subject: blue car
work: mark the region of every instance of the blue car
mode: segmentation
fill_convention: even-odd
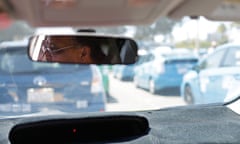
[[[123,65],[115,65],[113,68],[113,77],[119,79],[119,80],[128,81],[133,81],[133,79],[135,75],[135,74],[137,71],[137,67],[143,63],[146,56],[147,55],[140,55],[138,60],[135,64]]]
[[[214,52],[208,55],[203,59],[190,71],[184,76],[183,81],[181,85],[181,95],[185,102],[189,104],[201,104],[214,103],[223,102],[226,97],[228,93],[232,93],[233,87],[239,86],[240,82],[240,44],[225,44],[215,49]]]
[[[181,52],[183,51],[177,49],[175,50],[171,50],[163,51],[160,49],[151,52],[145,60],[148,61],[138,66],[134,79],[134,84],[138,87],[143,88],[148,90],[153,94],[154,94],[162,90],[169,88],[179,88],[181,84],[183,75],[188,71],[197,63],[198,59],[198,58],[194,56],[191,52]]]
[[[105,111],[106,99],[103,87],[100,71],[95,65],[72,65],[53,63],[43,63],[33,62],[28,59],[27,52],[27,42],[6,42],[0,45],[0,115],[15,114],[19,114],[40,112],[46,110],[51,110],[63,112],[68,112],[72,113],[77,112],[88,112]]]
[[[113,76],[118,79],[121,80],[131,81],[133,80],[134,72],[134,68],[135,64],[132,64],[128,65],[118,65],[114,66],[113,72]]]

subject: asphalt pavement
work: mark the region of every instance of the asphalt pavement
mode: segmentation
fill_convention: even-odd
[[[110,76],[109,78],[110,86],[110,97],[108,97],[108,101],[106,109],[108,111],[136,111],[149,110],[153,110],[177,106],[181,106],[185,105],[185,103],[179,95],[179,92],[174,89],[168,89],[163,92],[163,93],[154,95],[143,89],[137,88],[135,86],[132,81],[121,81]]]

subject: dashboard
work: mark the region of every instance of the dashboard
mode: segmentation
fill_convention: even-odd
[[[0,125],[1,129],[0,134],[0,143],[4,144],[10,141],[15,144],[22,143],[61,143],[65,144],[72,143],[139,143],[219,143],[240,143],[240,116],[227,107],[222,104],[212,104],[210,105],[205,105],[169,108],[154,111],[107,113],[90,113],[74,115],[67,114],[50,116],[25,117],[2,119],[0,121]],[[31,137],[29,133],[35,133],[35,137]],[[54,133],[51,129],[55,129]],[[73,137],[74,134],[78,136]]]

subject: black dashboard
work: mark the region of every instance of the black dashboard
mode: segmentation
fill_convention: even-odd
[[[208,105],[191,106],[170,108],[153,111],[111,113],[92,113],[73,115],[68,114],[64,115],[29,117],[2,119],[0,121],[0,144],[10,143],[9,138],[12,143],[22,143],[27,140],[34,140],[29,143],[62,143],[64,144],[73,143],[140,143],[146,144],[147,143],[169,143],[181,143],[185,144],[190,143],[240,143],[240,116],[227,107],[222,104]],[[61,131],[69,128],[69,133],[77,133],[81,131],[77,137],[72,137],[67,134],[65,136]],[[37,138],[31,137],[30,133],[40,134]],[[45,132],[41,134],[37,133],[41,130]],[[61,141],[53,141],[57,138],[61,139]],[[51,132],[51,128],[56,130]],[[64,128],[62,130],[58,128],[60,127]],[[43,129],[39,129],[40,126]],[[87,135],[92,135],[88,137]]]

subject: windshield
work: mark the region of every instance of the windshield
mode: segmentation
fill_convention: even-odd
[[[62,32],[71,33],[76,33],[80,29],[75,27],[62,28],[33,28],[24,22],[20,21],[13,21],[9,27],[0,30],[0,116],[16,116],[35,113],[40,113],[44,115],[51,113],[77,113],[90,112],[133,111],[154,110],[176,106],[196,105],[201,104],[222,103],[235,98],[239,95],[238,86],[240,86],[239,75],[240,44],[238,44],[239,23],[235,22],[213,22],[202,17],[194,20],[186,17],[182,19],[176,20],[161,18],[153,24],[144,26],[97,27],[92,28],[100,33],[115,34],[132,37],[137,43],[139,47],[138,53],[139,57],[138,61],[134,64],[128,65],[86,65],[51,63],[45,63],[33,62],[29,60],[27,50],[29,36],[40,33],[56,33],[61,29]],[[18,31],[19,27],[23,31]]]

